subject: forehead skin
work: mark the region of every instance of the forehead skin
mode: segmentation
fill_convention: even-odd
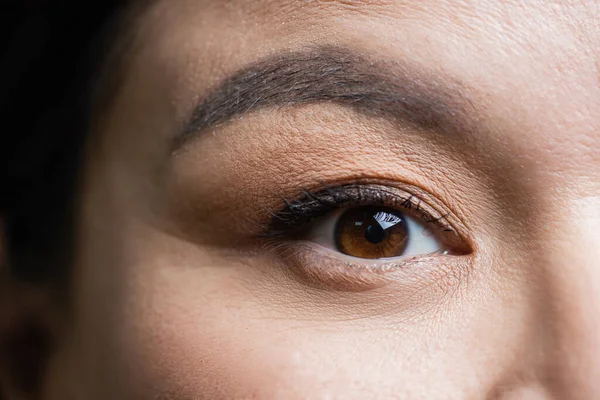
[[[536,159],[543,154],[565,151],[579,146],[561,146],[579,136],[585,148],[593,147],[598,111],[600,80],[598,57],[600,21],[596,18],[600,7],[596,2],[574,2],[552,1],[539,5],[526,2],[414,1],[301,1],[238,1],[206,2],[192,1],[158,2],[142,20],[140,32],[141,52],[136,55],[130,70],[139,78],[130,80],[131,87],[156,74],[166,75],[171,109],[178,120],[185,119],[200,96],[227,75],[248,64],[284,50],[293,50],[317,44],[339,45],[386,60],[401,60],[462,83],[477,110],[486,117],[481,122],[491,130],[496,130],[494,140],[480,138],[485,148],[496,145],[528,146],[512,156]],[[585,152],[577,158],[581,166],[588,157],[595,157],[595,152]]]
[[[598,398],[600,394],[600,345],[596,336],[600,315],[600,234],[600,36],[600,3],[593,1],[223,1],[165,0],[152,3],[133,28],[136,40],[127,59],[124,83],[109,109],[102,114],[90,143],[82,199],[80,252],[75,275],[75,321],[50,368],[48,396],[83,398],[256,398],[267,399],[340,398],[489,399]],[[408,313],[409,298],[399,288],[360,298],[329,295],[327,303],[295,296],[299,289],[276,288],[267,278],[261,287],[248,272],[260,263],[238,255],[236,244],[211,243],[209,236],[227,237],[209,214],[222,215],[278,195],[277,189],[347,175],[370,173],[431,188],[447,202],[474,240],[477,254],[470,280],[427,311]],[[201,100],[224,79],[249,65],[278,54],[326,45],[346,49],[376,63],[408,67],[459,93],[477,130],[453,139],[423,137],[397,128],[416,151],[403,149],[399,139],[383,140],[390,124],[364,118],[327,103],[247,113],[202,135],[178,157],[170,157],[170,144]],[[169,210],[173,202],[210,222],[191,240],[178,213]],[[282,156],[280,130],[289,134],[292,151]],[[332,131],[347,133],[353,140],[333,141]],[[311,161],[319,172],[303,171]]]

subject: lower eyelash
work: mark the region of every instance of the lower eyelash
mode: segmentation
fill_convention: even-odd
[[[367,272],[387,272],[399,268],[420,258],[430,258],[442,255],[448,255],[449,251],[439,250],[430,253],[426,253],[415,256],[409,256],[399,260],[397,258],[393,261],[384,258],[371,260],[370,265],[367,259],[356,258],[356,262],[349,261],[355,257],[345,255],[346,261],[342,261],[346,267]],[[285,259],[297,256],[300,251],[305,251],[308,249],[313,253],[320,253],[313,248],[309,243],[295,243],[282,241],[272,238],[265,242],[262,247],[266,253],[277,253],[279,257]],[[335,259],[339,260],[339,254]]]

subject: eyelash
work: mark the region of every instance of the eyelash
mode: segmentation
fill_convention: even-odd
[[[450,288],[458,283],[457,277],[470,270],[468,258],[458,256],[471,255],[472,249],[470,241],[460,234],[450,221],[455,223],[463,229],[461,222],[454,214],[439,212],[443,208],[435,197],[417,188],[405,184],[371,181],[364,179],[332,185],[324,185],[312,190],[303,190],[295,200],[283,199],[281,208],[274,213],[269,213],[269,221],[259,225],[262,229],[254,234],[262,243],[263,254],[283,267],[277,269],[296,281],[320,290],[359,292],[383,287],[392,282],[403,287],[405,293],[422,288],[424,284],[438,282],[433,288]],[[353,259],[347,256],[342,256],[309,242],[306,238],[319,220],[337,211],[359,206],[382,206],[396,209],[408,216],[418,218],[437,229],[438,238],[448,251],[438,252],[399,259]],[[448,257],[453,257],[451,262]]]
[[[311,221],[324,216],[339,209],[355,206],[376,205],[390,207],[416,214],[423,222],[432,224],[444,232],[458,234],[447,221],[448,214],[433,215],[433,211],[425,210],[423,206],[424,202],[415,195],[408,193],[399,194],[395,189],[379,185],[368,185],[352,183],[337,186],[325,187],[316,191],[304,190],[302,196],[295,200],[284,199],[284,208],[272,215],[270,222],[261,236],[265,238],[278,238],[294,236],[294,233],[309,225]]]

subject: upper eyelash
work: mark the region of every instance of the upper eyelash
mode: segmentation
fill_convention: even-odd
[[[378,205],[416,211],[424,222],[434,224],[446,232],[456,232],[446,220],[448,214],[443,214],[435,217],[421,207],[422,201],[416,196],[412,194],[400,195],[378,185],[345,184],[333,187],[329,187],[316,191],[304,190],[302,196],[295,200],[284,199],[284,207],[273,215],[262,237],[275,237],[284,235],[307,224],[314,219],[328,214],[338,209],[354,205]]]

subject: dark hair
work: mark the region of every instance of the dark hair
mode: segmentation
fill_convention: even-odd
[[[0,104],[2,127],[0,138],[0,221],[4,221],[7,251],[5,271],[14,279],[32,283],[45,282],[66,282],[72,262],[77,185],[82,159],[83,148],[88,134],[93,82],[108,48],[107,32],[111,29],[116,16],[125,2],[103,0],[95,1],[34,1],[16,0],[3,10],[0,25]]]

